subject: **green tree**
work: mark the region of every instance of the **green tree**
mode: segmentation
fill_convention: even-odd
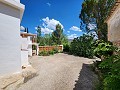
[[[53,44],[52,38],[51,34],[45,34],[45,35],[40,37],[39,46],[52,46]]]
[[[41,35],[41,27],[39,26],[37,26],[37,43],[40,43]]]
[[[82,4],[82,9],[79,17],[82,21],[81,24],[81,28],[85,30],[86,31],[90,32],[91,31],[95,31],[97,33],[98,37],[98,39],[101,39],[107,41],[107,24],[105,23],[104,22],[107,16],[108,16],[111,9],[115,2],[115,0],[84,0],[84,2]],[[96,26],[96,28],[92,30],[90,30],[89,26],[88,28],[89,24],[95,24]]]
[[[45,45],[47,45],[51,46],[52,44],[52,39],[51,34],[45,34],[44,39]]]
[[[61,44],[68,44],[68,36],[67,38],[66,34],[62,34],[62,39]]]
[[[58,24],[56,25],[56,29],[52,34],[52,39],[54,43],[55,44],[59,45],[62,44],[63,32],[63,30],[60,24]]]
[[[85,35],[75,38],[74,39],[71,43],[70,46],[70,53],[74,55],[85,57],[89,58],[93,58],[94,54],[93,51],[94,49],[93,44],[94,40],[94,36],[90,35],[87,35],[83,34]]]

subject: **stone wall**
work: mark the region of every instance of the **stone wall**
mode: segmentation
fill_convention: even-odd
[[[118,46],[120,41],[120,3],[119,5],[115,11],[114,12],[109,19],[107,23],[108,23],[108,40],[114,43]]]

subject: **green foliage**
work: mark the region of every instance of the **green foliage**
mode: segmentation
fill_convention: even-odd
[[[40,37],[39,46],[44,46],[49,45],[49,46],[53,45],[52,40],[52,36],[49,34],[45,34],[45,35]]]
[[[99,75],[100,82],[97,88],[97,90],[119,90],[120,86],[120,56],[119,49],[113,46],[111,42],[106,42],[98,40],[98,41],[95,42],[95,47],[96,47],[94,51],[95,55],[97,55],[99,57],[104,56],[104,57],[101,62],[98,63],[97,61],[95,69],[96,68],[97,68],[99,72],[98,73],[98,77]]]
[[[113,51],[114,53],[116,48],[112,45],[112,44],[108,42],[107,42],[100,41],[96,42],[94,46],[95,46],[95,50],[94,51],[95,55],[99,57],[103,56],[105,57],[104,59],[99,66],[100,71],[101,70],[103,77],[103,79],[100,85],[98,90],[119,90],[120,88],[120,57],[119,53],[118,55],[113,55]],[[110,10],[111,10],[111,8],[114,4],[115,0],[84,0],[83,5],[82,3],[82,8],[81,12],[80,17],[81,18],[83,22],[81,22],[81,28],[83,25],[86,27],[82,28],[88,31],[88,32],[92,31],[94,31],[89,28],[88,29],[89,24],[95,24],[96,26],[97,27],[93,30],[97,33],[99,39],[106,40],[107,40],[107,27],[106,23],[104,23],[105,20],[108,15]],[[77,46],[77,43],[76,44]]]
[[[32,49],[35,50],[37,49],[36,45],[32,45]]]
[[[58,45],[66,43],[68,43],[68,39],[66,35],[64,33],[63,35],[63,30],[61,26],[62,25],[57,24],[59,25],[56,25],[56,30],[51,34],[46,34],[42,36],[41,35],[41,28],[39,25],[37,28],[37,43],[39,43],[39,46],[48,46],[46,45],[50,46],[54,45]]]
[[[61,43],[62,45],[67,44],[68,44],[68,37],[64,34],[62,34]]]
[[[84,35],[82,36],[78,37],[80,38],[76,38],[71,42],[70,49],[70,53],[74,55],[81,56],[89,58],[93,58],[94,54],[93,53],[93,48],[94,50],[93,45],[93,41],[94,37],[89,35]]]
[[[41,37],[41,27],[39,25],[37,28],[37,43],[40,43]]]
[[[58,51],[52,50],[50,51],[45,51],[39,52],[39,56],[46,56],[53,55],[57,53],[58,53]]]
[[[49,51],[50,56],[51,55],[54,55],[55,54],[53,50],[51,51]]]
[[[103,84],[102,82],[104,90],[119,90],[120,88],[120,55],[113,55],[109,57],[104,60],[99,66],[99,68],[103,74]]]
[[[99,40],[95,42],[97,43],[95,44],[96,48],[94,50],[95,55],[99,57],[103,56],[106,57],[112,55],[115,49],[115,47],[111,44],[113,43],[109,42],[100,41]]]
[[[97,33],[98,37],[98,39],[107,40],[107,24],[105,23],[104,22],[107,16],[108,16],[111,9],[115,2],[115,0],[84,0],[83,5],[82,3],[82,8],[79,18],[80,16],[81,21],[82,19],[81,26],[82,30],[89,31],[87,32],[94,31]],[[91,24],[95,24],[97,26],[93,29],[90,29],[89,26]]]
[[[54,54],[55,53],[58,53],[59,52],[57,47],[53,49]]]
[[[68,44],[63,44],[63,51],[65,52],[69,52],[70,48],[70,45]]]
[[[39,56],[49,56],[49,52],[47,51],[41,51],[43,52],[39,52]]]
[[[56,25],[56,29],[52,34],[52,38],[53,42],[57,45],[61,45],[62,43],[63,31],[62,27],[60,27],[62,26],[58,24]]]

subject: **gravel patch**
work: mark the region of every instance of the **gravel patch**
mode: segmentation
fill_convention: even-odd
[[[37,74],[39,74],[34,78],[30,80],[26,83],[20,86],[17,90],[93,90],[94,86],[94,81],[97,80],[97,76],[90,70],[89,64],[91,64],[93,60],[81,57],[77,57],[72,55],[62,54],[64,53],[60,53],[52,56],[47,56],[43,57],[41,56],[37,56],[30,58],[29,62],[30,62],[33,67],[37,70]]]

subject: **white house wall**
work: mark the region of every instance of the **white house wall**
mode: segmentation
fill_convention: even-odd
[[[0,2],[4,3],[12,7],[20,10],[20,18],[22,21],[22,18],[24,11],[25,6],[19,2],[21,1],[19,0],[0,0]]]
[[[32,56],[32,44],[29,44],[28,47],[28,55],[31,56]]]
[[[27,38],[23,38],[21,37],[22,42],[21,45],[21,65],[23,66],[27,66],[28,64],[28,39]]]
[[[31,56],[32,56],[32,41],[30,39],[30,35],[28,38],[28,55]]]
[[[14,1],[20,2],[20,0],[16,0]]]
[[[21,70],[21,50],[20,29],[20,10],[18,10],[12,7],[7,5],[0,2],[0,75],[10,74],[11,73],[20,72]]]
[[[21,53],[21,64],[22,62],[21,66],[28,66],[29,65],[28,60],[28,51],[26,50],[22,50]]]
[[[23,49],[27,50],[28,46],[28,42],[27,38],[23,38],[21,37],[22,42],[21,47],[21,49]]]

